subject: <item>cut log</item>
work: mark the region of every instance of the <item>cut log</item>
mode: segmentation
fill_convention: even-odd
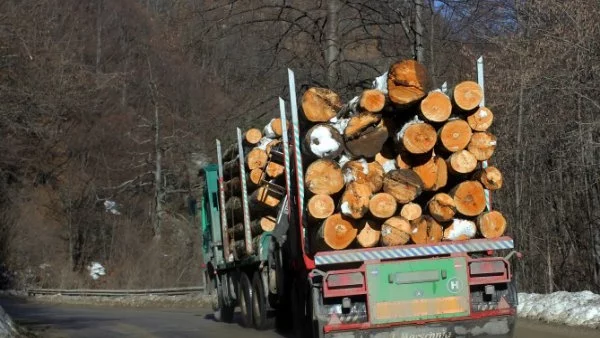
[[[343,215],[355,219],[361,219],[369,210],[369,203],[371,195],[371,189],[368,184],[354,182],[347,184],[347,185],[340,201],[340,210]]]
[[[368,171],[366,179],[372,193],[377,193],[382,189],[383,185],[384,170],[382,166],[377,162],[369,162],[368,165]]]
[[[251,170],[248,179],[249,184],[250,184],[256,187],[257,185],[258,187],[261,183],[261,179],[263,178],[264,172],[262,169],[258,168]]]
[[[304,116],[308,121],[315,122],[327,122],[336,115],[336,111],[340,109],[342,105],[340,97],[330,89],[311,87],[303,94],[301,106]]]
[[[318,219],[322,220],[332,215],[335,210],[335,204],[333,199],[328,195],[322,194],[318,194],[311,197],[308,202],[307,207],[308,212],[309,216],[314,219]]]
[[[377,113],[381,111],[384,107],[386,102],[386,98],[384,93],[379,90],[375,89],[367,89],[362,92],[360,98],[359,105],[362,111],[373,113]]]
[[[397,136],[397,140],[405,150],[412,154],[424,154],[430,152],[435,146],[437,139],[437,134],[435,129],[430,124],[422,122],[409,122],[401,129]]]
[[[229,236],[238,239],[244,239],[245,231],[243,222],[239,222],[232,227],[228,229]],[[255,219],[250,222],[250,228],[252,237],[256,236],[260,234],[264,231],[261,225],[261,219]]]
[[[441,128],[438,133],[438,142],[442,149],[450,153],[462,150],[466,148],[472,136],[472,129],[466,121],[459,119],[447,121]]]
[[[484,161],[490,159],[494,152],[496,147],[497,141],[496,137],[492,134],[488,132],[475,132],[472,136],[467,148],[475,157],[479,161]]]
[[[403,218],[398,216],[394,216],[386,220],[383,224],[381,230],[381,241],[384,246],[392,246],[403,245],[409,242],[411,235],[412,230],[411,225],[409,221]]]
[[[474,238],[477,232],[477,228],[474,222],[470,220],[458,219],[453,219],[452,224],[447,227],[444,231],[443,240],[448,241],[457,241],[466,240]]]
[[[364,219],[360,221],[358,228],[360,228],[356,237],[356,241],[361,247],[366,248],[375,247],[379,243],[381,236],[381,223],[375,220],[369,219]]]
[[[448,159],[448,168],[451,173],[458,174],[467,174],[473,172],[477,167],[478,162],[474,155],[470,151],[466,150],[462,150],[452,154]]]
[[[303,145],[303,152],[313,158],[328,158],[330,159],[338,157],[344,150],[342,137],[336,129],[330,125],[324,124],[317,124],[307,131]]]
[[[486,206],[484,187],[480,182],[474,181],[465,181],[460,183],[454,188],[452,190],[450,194],[453,198],[457,210],[460,214],[473,217],[478,215],[484,211]]]
[[[405,155],[401,154],[398,154],[396,157],[396,166],[400,169],[409,169],[411,168],[410,164],[405,161],[404,159],[408,153],[405,153]]]
[[[274,208],[278,206],[280,202],[282,197],[276,192],[272,190],[267,186],[263,185],[253,192],[250,198],[250,200],[256,208],[262,206],[270,208]]]
[[[483,91],[479,84],[473,81],[463,81],[454,87],[452,91],[452,98],[454,105],[458,108],[463,111],[471,111],[478,107],[483,97]]]
[[[487,130],[492,124],[494,116],[492,112],[489,108],[483,106],[478,108],[475,112],[467,117],[467,121],[470,127],[475,131],[483,132]]]
[[[397,105],[401,107],[409,106],[416,103],[420,100],[426,95],[425,91],[412,87],[397,86],[392,83],[388,82],[388,94],[390,101]]]
[[[227,218],[229,224],[235,223],[241,221],[243,216],[242,201],[240,197],[236,196],[233,196],[226,200],[225,207],[225,211]]]
[[[354,160],[346,162],[342,168],[342,170],[344,177],[344,181],[347,183],[353,182],[364,183],[368,182],[367,176],[369,172],[369,167],[367,161],[364,159],[360,159],[358,160]]]
[[[445,222],[449,221],[453,219],[456,213],[456,209],[455,205],[454,200],[451,196],[445,193],[438,193],[428,202],[427,207],[430,215],[439,222]]]
[[[368,127],[360,132],[357,137],[356,135],[351,139],[345,138],[345,146],[349,153],[356,157],[363,157],[372,158],[380,151],[383,145],[388,138],[389,135],[388,128],[383,119],[376,125]]]
[[[431,188],[431,191],[437,191],[443,188],[447,185],[448,175],[448,171],[446,163],[444,159],[440,157],[435,157],[435,159],[437,170],[437,177],[435,185]]]
[[[278,163],[270,161],[267,165],[264,171],[270,178],[276,178],[280,176],[284,173],[285,169],[286,168],[282,165]]]
[[[238,145],[239,144],[235,143],[227,147],[222,153],[222,159],[224,163],[230,161],[235,158],[238,154]]]
[[[349,119],[348,123],[344,131],[344,137],[347,139],[352,139],[358,136],[363,132],[370,127],[376,126],[382,119],[380,115],[376,114],[364,113],[360,113],[360,114],[353,116]]]
[[[385,173],[386,173],[397,168],[396,161],[396,152],[394,148],[394,144],[392,140],[388,139],[384,144],[379,152],[375,156],[375,161],[381,165]]]
[[[225,192],[225,196],[240,195],[241,193],[241,182],[240,177],[233,177],[232,179],[223,183],[224,191]]]
[[[398,169],[388,172],[384,177],[383,188],[384,192],[391,194],[395,198],[398,203],[405,204],[413,201],[417,197],[419,196],[422,191],[422,187],[423,183],[419,177],[414,171],[406,169]]]
[[[411,169],[420,177],[423,184],[423,190],[428,191],[433,191],[439,189],[438,184],[441,181],[440,176],[448,175],[443,171],[447,170],[445,165],[441,167],[438,166],[440,162],[438,157],[433,157],[423,164],[415,166]]]
[[[230,250],[235,253],[235,255],[239,258],[241,258],[247,255],[246,246],[245,240],[243,238],[242,240],[238,240],[230,243]],[[252,242],[251,242],[253,250],[255,253],[259,251],[259,245],[261,238],[261,236],[257,236],[253,238],[252,237]]]
[[[400,214],[402,217],[409,221],[412,221],[418,218],[422,215],[422,209],[420,205],[416,203],[411,202],[402,206]]]
[[[350,220],[339,213],[337,213],[328,217],[322,224],[317,233],[318,239],[332,249],[337,250],[345,249],[353,242],[357,235],[357,229]]]
[[[305,182],[306,188],[314,194],[321,194],[332,195],[341,191],[344,186],[344,179],[339,164],[334,161],[327,159],[319,159],[310,164],[307,169],[305,175]]]
[[[261,229],[265,232],[269,232],[274,230],[277,224],[277,222],[276,217],[272,216],[262,216],[259,221]]]
[[[428,121],[438,123],[446,121],[450,117],[452,110],[452,104],[450,99],[447,95],[440,91],[433,91],[428,93],[426,97],[421,101],[420,106],[420,110],[422,117]]]
[[[240,171],[238,158],[237,156],[231,160],[224,163],[223,164],[223,171],[224,179],[228,180],[234,177],[239,174]]]
[[[276,147],[280,144],[281,144],[281,140],[279,139],[275,139],[273,140],[268,142],[265,147],[265,150],[270,157],[271,151],[272,149]]]
[[[282,120],[279,118],[275,118],[271,120],[270,125],[271,128],[276,136],[277,137],[282,137],[283,133],[283,131]],[[290,130],[289,129],[289,121],[286,121],[286,129]]]
[[[245,132],[244,136],[244,140],[246,144],[250,145],[254,145],[258,144],[258,143],[262,137],[262,133],[259,129],[255,128],[251,128]]]
[[[481,214],[477,219],[477,222],[479,230],[483,237],[490,239],[497,238],[503,236],[506,230],[506,226],[507,226],[505,217],[501,213],[497,211],[492,211]]]
[[[437,243],[441,241],[443,236],[443,228],[435,219],[430,216],[426,215],[422,215],[422,216],[411,222],[412,228],[411,233],[411,237],[412,241],[416,244],[422,244]]]
[[[397,207],[397,203],[394,197],[387,193],[382,192],[376,194],[372,196],[369,202],[369,210],[372,215],[380,219],[386,219],[392,217],[396,213]]]
[[[483,184],[485,188],[491,190],[491,191],[500,189],[503,184],[503,176],[500,170],[492,165],[488,167],[480,170],[475,173],[473,178],[479,181]]]
[[[425,92],[427,85],[427,75],[426,68],[421,64],[413,60],[403,60],[392,65],[388,73],[388,96],[393,103],[403,106],[412,104],[417,102],[425,96]]]
[[[268,160],[268,156],[265,150],[255,147],[247,154],[245,162],[249,170],[252,170],[258,168],[263,169],[266,165]]]

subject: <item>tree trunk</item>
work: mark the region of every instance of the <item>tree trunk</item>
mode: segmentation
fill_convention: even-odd
[[[443,228],[435,219],[427,215],[423,215],[415,220],[411,222],[412,226],[411,234],[411,238],[415,244],[425,244],[436,243],[440,242],[443,236]]]
[[[417,197],[419,196],[422,191],[422,182],[418,175],[413,171],[408,169],[399,169],[388,172],[384,177],[383,188],[384,192],[391,194],[395,198],[398,203],[405,204],[413,201]]]
[[[228,229],[229,236],[232,238],[243,239],[245,235],[245,231],[243,222],[234,224],[234,226]],[[262,218],[258,218],[260,219],[255,219],[250,222],[250,227],[252,238],[260,234],[264,231],[262,227]]]
[[[424,5],[423,0],[414,0],[415,8],[415,41],[414,39],[415,47],[415,59],[419,62],[424,62],[424,49],[422,41],[424,28],[423,29],[423,25],[422,14]]]
[[[338,250],[347,248],[354,240],[357,234],[357,230],[351,220],[342,216],[339,212],[328,217],[322,224],[318,231],[317,235],[318,239],[326,244],[330,249]]]
[[[339,164],[334,161],[326,159],[319,159],[310,164],[307,169],[305,175],[305,182],[306,188],[314,194],[321,194],[332,195],[337,193],[343,189],[344,185],[344,179]]]
[[[270,161],[267,165],[264,171],[270,178],[276,178],[282,176],[285,171],[285,167],[282,165],[278,163]]]
[[[489,108],[485,107],[479,107],[479,109],[467,117],[467,121],[470,127],[475,131],[482,132],[487,130],[492,124],[494,116],[492,112]]]
[[[453,219],[456,213],[456,209],[455,205],[454,200],[451,196],[445,193],[439,193],[435,195],[430,199],[427,205],[428,210],[430,215],[439,222],[445,222],[449,221]]]
[[[474,174],[473,179],[480,181],[484,186],[487,189],[492,191],[497,190],[501,188],[503,184],[503,176],[500,170],[493,166],[489,166],[488,168],[482,169],[478,171]]]
[[[477,168],[478,162],[474,155],[470,151],[466,150],[462,150],[452,154],[448,159],[448,163],[447,163],[449,171],[454,174],[468,174],[472,172]]]
[[[388,128],[384,120],[380,120],[378,124],[374,125],[369,125],[366,129],[362,129],[358,134],[354,134],[352,138],[345,137],[345,145],[348,152],[356,157],[363,157],[372,158],[379,152],[389,136]]]
[[[401,129],[397,136],[399,144],[407,151],[412,154],[425,154],[431,151],[435,146],[437,139],[437,134],[435,129],[430,124],[422,122],[409,122]]]
[[[305,118],[311,122],[328,122],[331,118],[335,117],[337,112],[342,107],[341,99],[336,93],[329,89],[323,88],[311,87],[303,94],[302,101],[302,110]]]
[[[483,237],[490,239],[497,238],[503,236],[506,230],[506,219],[500,212],[496,211],[492,211],[481,214],[477,219],[477,222],[479,230]]]
[[[464,181],[457,185],[450,193],[453,198],[457,210],[460,214],[473,217],[478,215],[484,211],[486,206],[485,194],[483,186],[480,182],[474,181]]]
[[[262,137],[262,134],[260,130],[256,128],[251,128],[245,132],[244,136],[244,140],[247,145],[254,145],[258,144]]]
[[[387,193],[382,192],[376,194],[372,196],[369,202],[369,210],[372,215],[380,219],[386,219],[392,217],[395,213],[397,209],[397,203],[394,197]]]
[[[338,15],[341,5],[339,0],[327,0],[327,18],[326,22],[327,26],[325,33],[326,46],[325,55],[327,74],[327,79],[328,87],[335,88],[338,81],[339,69],[339,52],[338,23],[339,25]]]
[[[484,161],[490,159],[494,152],[496,147],[497,141],[496,137],[492,134],[488,132],[475,132],[472,136],[467,148],[475,157],[479,161]]]
[[[445,229],[444,230],[443,240],[455,241],[466,240],[471,239],[476,236],[477,228],[474,222],[470,220],[458,219],[454,219],[452,224]]]
[[[340,201],[340,210],[343,215],[355,219],[361,219],[369,210],[369,202],[371,195],[371,189],[368,184],[354,182],[350,182],[346,187]]]
[[[236,196],[233,196],[226,200],[225,207],[225,211],[227,218],[228,224],[232,224],[237,222],[242,221],[243,216],[242,199]]]
[[[309,216],[313,219],[321,220],[326,218],[332,215],[335,210],[335,203],[331,196],[323,194],[316,194],[310,198],[307,204],[307,209]]]
[[[457,152],[466,148],[472,136],[472,132],[471,128],[467,122],[459,119],[447,121],[441,128],[438,133],[438,142],[441,148],[446,152],[450,153]]]
[[[425,120],[436,123],[439,123],[447,121],[451,114],[452,110],[452,104],[450,99],[447,95],[440,91],[432,91],[421,101],[420,105],[420,109],[421,115]]]
[[[381,236],[381,223],[375,220],[369,219],[364,219],[359,222],[359,229],[358,233],[356,237],[356,241],[360,246],[364,248],[368,248],[377,246],[380,240]]]
[[[403,60],[392,65],[388,73],[388,96],[393,103],[403,106],[409,105],[417,102],[425,96],[425,92],[427,85],[427,72],[425,67],[419,62],[412,60]]]
[[[483,98],[483,91],[479,84],[473,81],[464,81],[456,85],[452,91],[452,98],[454,106],[463,111],[471,111],[478,107],[480,103]]]
[[[281,200],[281,196],[276,192],[272,191],[267,185],[263,185],[253,192],[250,198],[250,201],[255,208],[265,207],[270,208],[274,208],[278,206]]]
[[[249,170],[252,170],[258,168],[263,169],[266,165],[268,160],[268,156],[265,150],[260,149],[255,146],[246,156],[245,162]]]
[[[402,206],[400,214],[403,218],[409,221],[412,221],[418,218],[422,215],[422,209],[420,205],[416,203],[411,202]]]
[[[247,255],[246,246],[245,240],[243,239],[241,240],[233,241],[231,247],[230,245],[230,250],[235,253],[238,258],[242,258]],[[258,252],[259,245],[261,238],[261,236],[255,236],[257,237],[253,237],[251,242],[254,252]]]
[[[344,148],[343,144],[344,144],[342,137],[338,131],[330,125],[324,124],[317,124],[308,130],[304,139],[303,148],[303,152],[313,158],[325,158],[332,159],[338,157],[343,152]]]
[[[384,107],[386,102],[386,98],[384,93],[379,90],[375,89],[365,89],[361,94],[359,101],[359,106],[361,111],[365,112],[374,113],[378,113],[382,111]]]
[[[372,193],[378,193],[382,188],[383,186],[384,168],[376,161],[368,163],[368,171],[366,179]]]
[[[381,233],[381,243],[385,246],[394,246],[403,245],[408,243],[411,237],[411,225],[409,221],[399,216],[395,216],[388,219],[383,223]]]

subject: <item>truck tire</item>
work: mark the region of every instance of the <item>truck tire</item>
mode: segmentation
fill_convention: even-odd
[[[223,294],[221,288],[217,288],[217,300],[216,304],[217,304],[213,314],[216,321],[230,323],[233,321],[234,313],[234,306],[225,302]]]
[[[252,284],[253,297],[252,302],[252,310],[254,325],[256,329],[261,330],[266,330],[274,328],[275,324],[275,317],[270,315],[268,310],[269,308],[267,295],[265,295],[265,291],[261,275],[258,271],[254,273]]]
[[[242,322],[243,326],[248,327],[252,327],[253,325],[252,302],[253,296],[252,286],[249,279],[248,275],[243,271],[240,275],[240,280],[238,294],[239,300],[239,304],[242,317]]]

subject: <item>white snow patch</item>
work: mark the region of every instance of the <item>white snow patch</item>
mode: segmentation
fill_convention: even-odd
[[[391,171],[396,169],[396,161],[391,159],[386,161],[385,161],[382,167],[383,167],[385,173],[387,173]]]
[[[106,274],[105,269],[100,263],[96,262],[92,262],[87,268],[92,279],[97,280],[101,277],[99,276],[103,276]]]
[[[354,98],[350,100],[348,104],[349,108],[349,109],[352,113],[352,115],[357,114],[358,112],[359,98],[360,97],[356,96]]]
[[[347,216],[352,214],[352,212],[347,201],[346,201],[342,203],[340,207],[341,211],[342,214],[347,215]]]
[[[343,173],[344,178],[344,182],[347,184],[356,180],[356,178],[353,173],[353,172],[350,168],[346,168]]]
[[[351,160],[351,157],[346,154],[342,154],[339,159],[338,162],[339,166],[342,167],[348,162]]]
[[[274,131],[272,127],[272,122],[275,120],[273,119],[264,127],[263,131],[263,135],[266,137],[270,138],[274,138],[277,136]]]
[[[311,132],[310,139],[310,146],[311,152],[320,158],[327,157],[334,153],[338,150],[340,146],[338,142],[333,138],[331,132],[327,127],[323,126],[318,126]]]
[[[489,144],[493,146],[496,146],[497,145],[497,141],[490,141]]]
[[[273,141],[273,139],[272,138],[263,136],[259,141],[256,147],[262,150],[265,150],[266,152],[266,148],[269,143]]]
[[[365,175],[368,175],[369,171],[368,165],[367,161],[363,158],[362,158],[358,160],[362,166],[363,170],[362,170]]]
[[[403,137],[406,131],[411,125],[415,124],[424,123],[424,121],[420,120],[417,115],[412,120],[404,124],[404,125],[399,132],[398,130],[397,136],[396,134],[397,140],[401,140]]]
[[[378,77],[374,80],[372,85],[373,89],[377,89],[381,91],[385,94],[388,94],[387,82],[388,76],[388,72],[385,72],[385,73]]]
[[[333,117],[329,122],[340,134],[343,134],[348,124],[350,119],[348,118],[344,118],[338,119],[337,117]]]
[[[517,311],[519,317],[540,320],[553,323],[562,324],[570,326],[583,326],[593,328],[600,328],[600,296],[589,291],[573,292],[560,291],[549,294],[523,293],[518,293],[518,298],[519,302]]]
[[[487,117],[488,113],[484,110],[486,109],[480,109],[478,114],[480,118],[483,118]]]
[[[460,219],[454,219],[452,229],[449,233],[447,239],[452,240],[456,240],[464,235],[470,238],[474,237],[477,229],[475,224],[473,221]]]

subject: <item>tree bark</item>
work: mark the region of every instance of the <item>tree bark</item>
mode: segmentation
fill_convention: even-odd
[[[484,189],[482,183],[475,181],[465,181],[460,183],[455,187],[454,187],[450,193],[454,200],[455,205],[458,212],[463,215],[472,217],[481,214],[485,209],[486,205]]]
[[[503,236],[506,230],[506,226],[507,226],[505,217],[498,211],[491,211],[482,214],[477,218],[477,222],[479,230],[483,237],[490,239],[497,238]]]
[[[376,194],[372,196],[369,202],[369,210],[372,215],[380,219],[386,219],[392,217],[395,213],[397,209],[397,203],[394,197],[387,193],[382,192]]]
[[[302,110],[305,118],[311,122],[328,122],[331,118],[335,117],[337,112],[342,107],[341,99],[336,93],[329,89],[323,88],[311,87],[303,94],[302,101]]]
[[[364,219],[359,222],[359,227],[358,233],[356,237],[356,241],[360,246],[364,248],[368,248],[377,246],[380,240],[381,236],[381,223],[375,220],[369,219]]]
[[[460,110],[465,111],[471,111],[478,107],[480,103],[483,98],[483,91],[479,84],[473,81],[464,81],[456,85],[452,91],[452,99],[454,106]]]
[[[454,219],[452,224],[447,227],[444,231],[443,239],[449,241],[458,241],[471,239],[476,236],[477,228],[474,222],[470,220],[458,219]]]
[[[467,121],[470,127],[475,131],[482,132],[488,130],[492,124],[494,116],[492,112],[489,108],[485,107],[479,107],[475,112],[471,114],[467,117]]]
[[[398,203],[405,204],[411,202],[421,194],[423,184],[420,178],[414,171],[407,169],[399,169],[388,172],[384,177],[383,188],[384,192],[391,194],[395,198]]]
[[[474,174],[473,179],[480,181],[484,186],[487,189],[492,191],[497,190],[501,188],[503,184],[503,176],[500,170],[493,166],[489,166],[488,168],[482,169],[478,171]]]
[[[454,199],[449,195],[445,193],[439,193],[435,195],[429,201],[427,206],[429,213],[433,218],[439,222],[445,222],[449,221],[453,219],[456,213],[456,209]]]
[[[309,216],[313,219],[321,220],[326,218],[332,215],[335,210],[335,203],[331,196],[323,194],[316,194],[310,198],[307,204],[307,209]]]
[[[475,132],[472,136],[467,148],[475,157],[479,161],[484,161],[490,159],[494,152],[496,147],[497,141],[496,137],[492,134],[488,132]]]
[[[383,118],[377,125],[370,125],[365,129],[362,130],[351,138],[345,137],[345,146],[349,153],[356,157],[363,157],[372,158],[379,152],[389,136],[388,128]]]
[[[411,225],[409,221],[399,216],[395,216],[388,219],[383,223],[381,233],[381,241],[382,245],[387,246],[395,246],[407,244],[410,240],[411,236]]]
[[[236,196],[233,196],[226,200],[225,207],[225,211],[227,218],[228,224],[231,224],[242,221],[243,215],[242,201],[240,197]]]
[[[381,120],[381,116],[377,114],[364,113],[360,113],[356,115],[351,117],[344,131],[344,137],[347,139],[352,139],[357,137],[367,129],[370,127],[374,127],[378,125]]]
[[[466,121],[459,119],[447,121],[441,128],[438,133],[438,143],[443,150],[448,153],[457,152],[466,148],[472,136],[472,129]]]
[[[340,201],[340,210],[343,215],[355,219],[361,219],[369,210],[369,202],[371,195],[371,189],[368,184],[352,182],[347,185]]]
[[[243,239],[245,235],[245,231],[243,222],[236,223],[236,224],[227,230],[228,231],[230,238]],[[262,218],[258,218],[251,221],[250,226],[252,237],[254,237],[260,234],[264,231],[261,225]]]
[[[354,240],[357,234],[357,230],[351,220],[343,216],[339,212],[328,217],[322,224],[317,233],[317,238],[333,250],[338,250],[347,248]]]
[[[440,91],[432,91],[421,101],[420,105],[420,109],[421,115],[425,120],[436,123],[439,123],[447,121],[451,114],[452,110],[452,104],[450,99],[447,95]]]
[[[423,215],[415,220],[411,222],[412,227],[411,234],[411,238],[415,244],[425,244],[436,243],[440,242],[443,236],[443,228],[435,219],[427,215]]]
[[[454,174],[468,174],[473,172],[477,168],[478,162],[476,158],[470,151],[466,150],[462,150],[452,154],[448,159],[447,164],[449,171]]]
[[[344,150],[343,139],[339,132],[329,124],[317,124],[308,130],[304,139],[303,148],[303,152],[312,158],[323,158],[332,159],[338,157]]]
[[[341,191],[344,186],[344,179],[339,164],[334,161],[326,159],[319,159],[310,164],[307,169],[305,175],[305,182],[306,188],[314,194],[321,194],[332,195]]]
[[[418,218],[422,215],[422,209],[420,205],[416,203],[411,202],[402,206],[400,214],[403,218],[409,221],[412,221]]]

